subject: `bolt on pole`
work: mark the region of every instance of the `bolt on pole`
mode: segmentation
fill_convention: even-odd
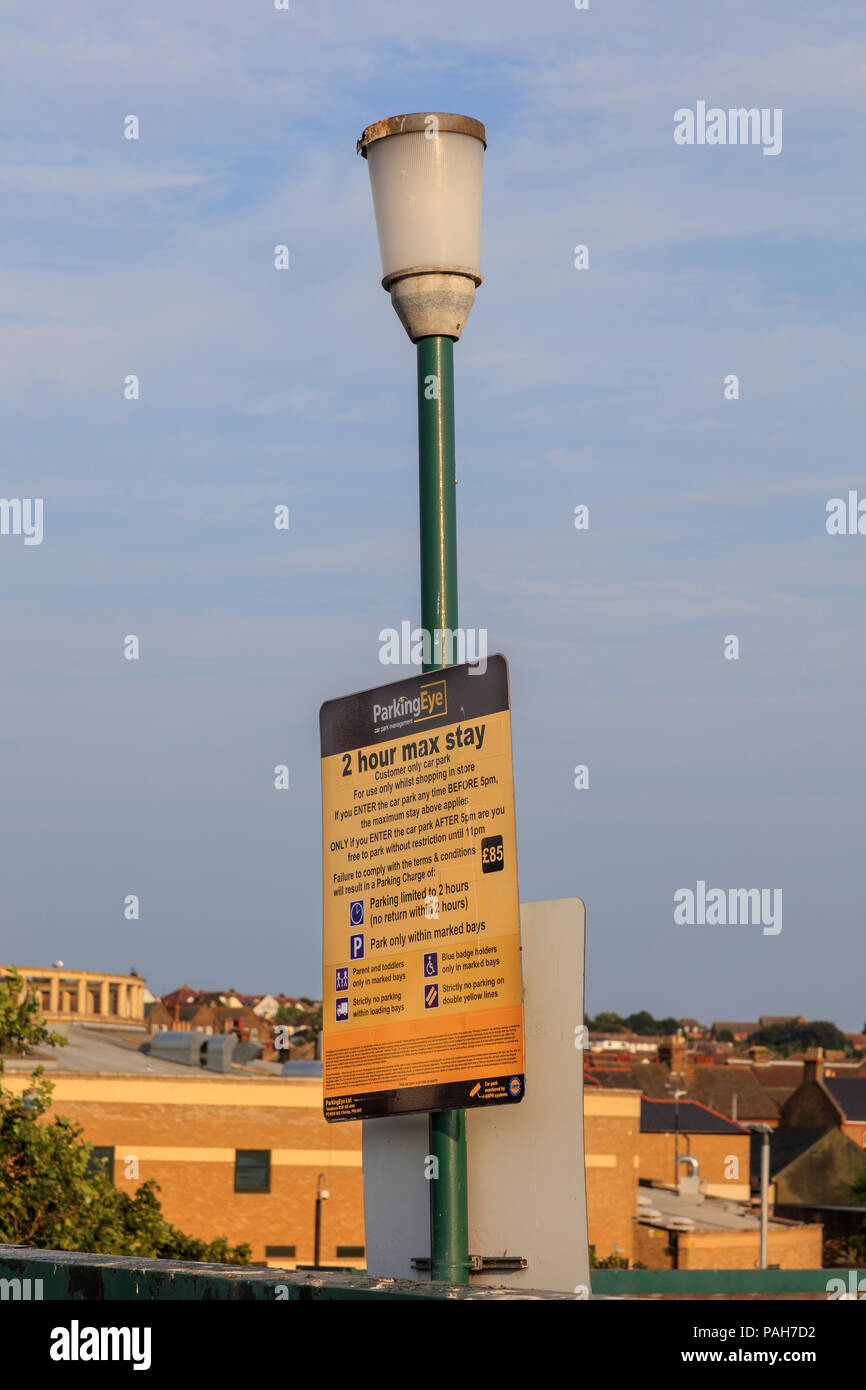
[[[454,649],[451,640],[443,640],[443,632],[454,633],[458,624],[453,371],[453,340],[448,336],[428,336],[417,340],[419,444],[419,483],[422,627],[430,636],[432,661],[423,669],[436,670],[447,665]],[[467,1164],[465,1113],[462,1109],[429,1113],[429,1153],[436,1160],[430,1182],[431,1279],[445,1282],[468,1284],[469,1259],[468,1244]]]

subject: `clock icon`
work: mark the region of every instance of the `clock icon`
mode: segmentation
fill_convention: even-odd
[[[350,902],[350,925],[356,927],[364,924],[364,905],[363,900],[358,900]]]

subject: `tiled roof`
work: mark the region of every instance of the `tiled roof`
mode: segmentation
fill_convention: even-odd
[[[825,1076],[823,1084],[842,1111],[847,1121],[866,1123],[866,1077],[850,1077],[842,1078]]]
[[[736,1118],[741,1121],[745,1120],[764,1121],[778,1119],[779,1107],[757,1080],[749,1068],[708,1065],[695,1068],[689,1089],[692,1096],[711,1108],[731,1118],[734,1110],[734,1097],[736,1097]]]
[[[639,1089],[635,1081],[632,1068],[628,1066],[618,1067],[588,1067],[585,1071],[584,1078],[586,1083],[595,1086],[611,1089]]]
[[[770,1131],[770,1176],[773,1180],[784,1168],[809,1149],[828,1131],[824,1128],[783,1128]],[[762,1134],[752,1133],[750,1150],[750,1177],[754,1183],[760,1184],[760,1166],[763,1141]]]
[[[741,1126],[703,1105],[695,1101],[680,1100],[676,1119],[675,1100],[656,1100],[643,1097],[641,1101],[641,1133],[661,1133],[674,1132],[675,1128],[684,1133],[713,1133],[742,1134],[748,1132]]]

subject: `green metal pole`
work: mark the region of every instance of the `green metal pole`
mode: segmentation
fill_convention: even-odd
[[[438,670],[446,665],[455,648],[436,639],[445,630],[453,632],[458,624],[457,585],[453,358],[453,340],[433,335],[417,341],[419,444],[419,471],[422,626],[431,636],[431,659],[425,670]],[[464,1285],[468,1282],[469,1257],[468,1246],[467,1171],[465,1112],[461,1110],[432,1112],[429,1117],[429,1146],[437,1176],[430,1179],[431,1249],[431,1279]]]

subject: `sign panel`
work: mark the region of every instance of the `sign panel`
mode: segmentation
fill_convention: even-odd
[[[324,892],[323,1067],[325,1119],[333,1121],[520,1102],[524,1094],[523,1021],[513,782],[507,662],[494,655],[484,669],[468,665],[451,667],[329,702],[321,708]]]

